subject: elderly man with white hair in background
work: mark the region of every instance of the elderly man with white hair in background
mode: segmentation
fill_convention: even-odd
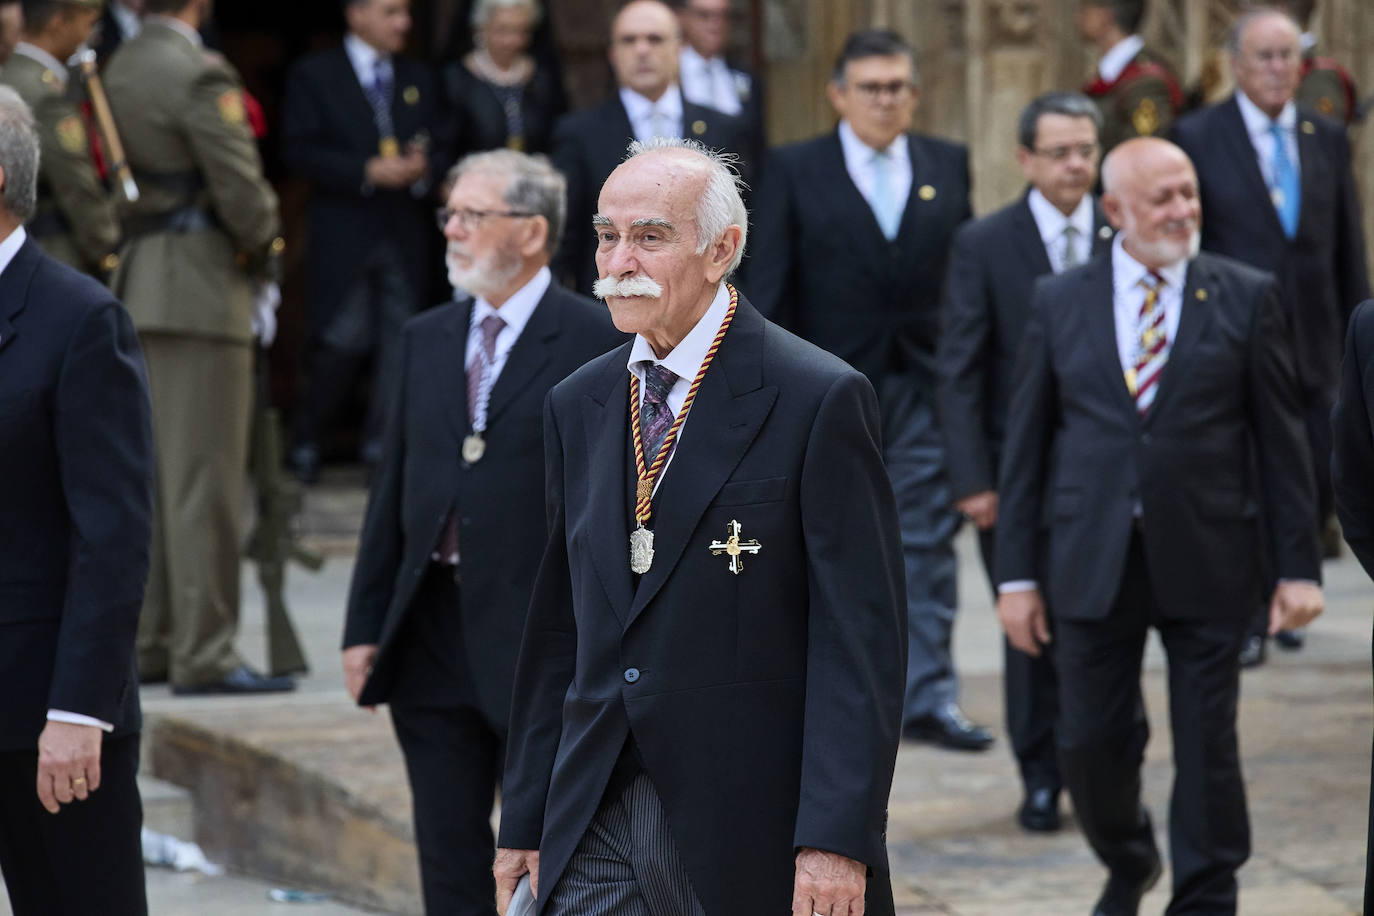
[[[767,321],[727,281],[744,252],[747,216],[729,160],[688,140],[631,144],[631,156],[606,180],[595,216],[597,291],[632,342],[587,364],[553,390],[544,415],[550,537],[533,596],[516,677],[497,860],[498,909],[504,912],[519,878],[528,873],[542,914],[560,914],[893,914],[886,845],[886,810],[899,738],[906,647],[901,550],[894,498],[882,464],[877,397],[862,373]]]

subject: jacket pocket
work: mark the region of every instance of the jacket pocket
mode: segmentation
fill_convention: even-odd
[[[775,502],[783,499],[786,493],[787,477],[775,477],[762,479],[730,481],[721,487],[711,505],[718,507]]]

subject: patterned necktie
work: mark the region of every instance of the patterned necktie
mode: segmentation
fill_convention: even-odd
[[[1137,338],[1133,366],[1126,374],[1127,385],[1136,403],[1138,413],[1141,418],[1145,416],[1156,397],[1160,375],[1168,358],[1169,345],[1165,323],[1165,312],[1158,298],[1164,279],[1152,270],[1139,284],[1146,292],[1137,318]]]
[[[1270,190],[1284,233],[1290,239],[1294,238],[1298,228],[1301,200],[1301,188],[1300,177],[1289,155],[1284,131],[1276,121],[1270,124],[1270,132],[1274,142],[1273,171],[1273,183]]]
[[[902,212],[902,203],[896,200],[890,165],[890,158],[886,150],[874,153],[873,161],[873,198],[871,204],[876,220],[885,237],[890,241],[895,239],[899,229]]]
[[[381,139],[396,137],[391,114],[391,106],[394,84],[392,69],[390,61],[379,56],[374,63],[372,84],[366,88],[366,95],[374,113],[374,119]]]
[[[485,431],[487,408],[493,383],[492,371],[495,361],[495,345],[497,337],[506,324],[498,315],[492,314],[484,318],[479,325],[482,336],[479,350],[466,368],[468,417],[475,431]]]
[[[651,466],[675,418],[667,403],[667,395],[678,379],[677,375],[665,366],[651,363],[645,368],[644,391],[641,412],[641,433],[645,465]]]
[[[1064,242],[1061,270],[1067,270],[1082,263],[1079,247],[1079,232],[1076,226],[1070,223],[1066,225],[1063,232]]]

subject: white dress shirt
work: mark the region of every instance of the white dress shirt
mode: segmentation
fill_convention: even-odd
[[[153,23],[159,23],[179,33],[189,41],[198,49],[203,47],[203,38],[197,30],[183,21],[174,17],[160,14],[152,14],[144,17],[144,24]]]
[[[33,60],[54,73],[59,80],[64,89],[69,79],[69,72],[65,65],[45,50],[29,43],[21,41],[14,46],[13,53],[20,54]]]
[[[1078,263],[1082,264],[1090,259],[1094,240],[1093,231],[1094,212],[1092,194],[1084,194],[1075,210],[1067,217],[1038,190],[1033,188],[1028,195],[1028,204],[1039,233],[1053,271],[1058,274],[1066,268],[1067,240],[1065,233],[1067,227],[1072,226],[1078,235],[1075,241]]]
[[[649,342],[641,335],[636,334],[627,363],[628,371],[639,380],[641,409],[646,391],[645,376],[648,364],[663,365],[677,375],[677,380],[666,396],[666,404],[676,417],[682,409],[692,384],[719,330],[729,307],[730,295],[726,284],[722,282],[708,309],[684,338],[662,359],[658,358]],[[675,453],[669,454],[655,484],[655,493],[665,476]],[[679,430],[678,437],[679,443],[686,431],[686,419]]]
[[[139,13],[130,9],[118,0],[112,0],[109,7],[120,33],[120,37],[125,40],[132,39],[140,34],[142,27],[142,21]]]
[[[742,110],[741,88],[748,89],[749,76],[731,69],[723,56],[718,55],[709,59],[705,58],[688,44],[684,44],[680,53],[679,79],[684,97],[692,103],[708,107],[732,116],[738,116]]]
[[[551,271],[546,266],[498,308],[493,307],[485,298],[476,298],[472,312],[465,353],[465,367],[470,367],[476,359],[481,346],[480,324],[488,316],[496,314],[505,324],[495,339],[493,360],[490,373],[490,384],[494,386],[512,349],[539,303],[547,292],[552,282]]]
[[[1123,39],[1111,48],[1099,61],[1098,70],[1100,76],[1106,83],[1114,83],[1130,63],[1140,52],[1144,47],[1144,40],[1138,35],[1132,35]]]
[[[683,97],[679,86],[675,83],[670,85],[656,102],[628,88],[619,89],[619,96],[628,116],[636,139],[646,143],[658,136],[679,138],[683,136]]]
[[[26,230],[21,226],[12,231],[0,244],[0,276],[6,270],[27,239]],[[113,732],[113,724],[88,716],[61,710],[49,709],[47,713],[47,720],[98,727],[107,732]]]
[[[873,206],[875,181],[873,160],[876,153],[885,152],[888,158],[888,174],[894,196],[900,201],[905,202],[909,199],[913,177],[907,135],[903,132],[883,151],[875,150],[860,139],[845,119],[840,121],[838,132],[847,171],[851,179],[869,205]]]
[[[1277,123],[1282,131],[1285,149],[1296,173],[1301,177],[1301,169],[1297,136],[1297,110],[1294,100],[1288,101],[1277,118],[1272,120],[1238,89],[1235,94],[1238,106],[1250,140],[1255,151],[1266,186],[1273,188],[1277,183],[1274,161],[1275,157],[1275,139],[1272,133],[1272,124]]]
[[[390,63],[389,58],[384,56],[376,49],[351,32],[343,38],[343,46],[361,86],[368,90],[375,84],[378,65],[382,62]]]

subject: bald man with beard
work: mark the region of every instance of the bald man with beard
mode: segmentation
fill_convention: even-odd
[[[1016,371],[1002,474],[996,544],[999,617],[1012,645],[1033,656],[1053,649],[1060,677],[1059,749],[1062,772],[1086,838],[1110,873],[1094,914],[1132,914],[1162,871],[1150,819],[1140,800],[1140,770],[1148,734],[1140,685],[1142,654],[1150,627],[1159,631],[1167,657],[1175,774],[1169,830],[1174,892],[1167,913],[1235,913],[1236,871],[1249,855],[1250,841],[1236,730],[1240,648],[1249,612],[1261,599],[1254,538],[1256,505],[1262,499],[1280,581],[1270,598],[1270,630],[1304,625],[1323,610],[1312,477],[1285,321],[1273,277],[1220,256],[1198,253],[1201,213],[1196,174],[1186,154],[1166,141],[1144,137],[1121,144],[1104,162],[1104,210],[1119,233],[1108,255],[1037,282]]]

